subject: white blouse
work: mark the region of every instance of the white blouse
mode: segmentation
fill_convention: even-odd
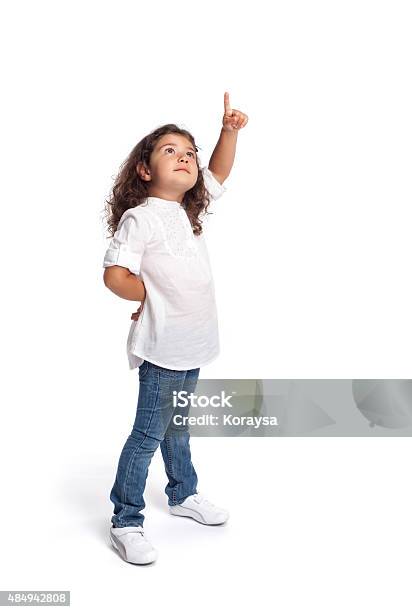
[[[184,208],[177,202],[149,196],[142,204],[126,210],[104,256],[103,268],[116,265],[128,268],[134,275],[139,275],[146,288],[146,296],[138,321],[132,321],[127,340],[127,353],[130,370],[138,367],[146,360],[165,368],[179,370],[199,368],[213,361],[219,355],[219,336],[214,284],[204,235],[195,236]],[[219,183],[208,168],[202,168],[205,185],[213,200],[218,199],[227,188]]]

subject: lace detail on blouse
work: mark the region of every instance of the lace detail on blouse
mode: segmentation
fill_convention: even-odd
[[[179,257],[195,257],[198,253],[194,238],[193,231],[188,218],[184,209],[172,206],[166,202],[163,204],[156,201],[156,206],[151,208],[158,219],[162,227],[167,245],[172,254]]]

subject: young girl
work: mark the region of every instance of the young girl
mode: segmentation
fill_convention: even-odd
[[[173,407],[173,391],[194,392],[201,367],[213,361],[219,353],[218,326],[212,275],[202,229],[202,220],[212,199],[218,199],[227,189],[222,184],[230,173],[234,160],[238,130],[244,127],[248,120],[247,115],[230,107],[229,94],[225,91],[223,125],[220,136],[207,168],[200,168],[195,140],[189,132],[173,124],[163,125],[143,138],[134,148],[123,165],[113,188],[113,194],[107,202],[108,223],[112,238],[104,258],[104,284],[120,298],[142,302],[139,310],[134,314],[127,342],[129,369],[139,368],[139,392],[134,426],[122,450],[110,498],[114,505],[114,513],[111,519],[110,540],[125,561],[140,564],[152,563],[157,557],[157,552],[145,536],[143,529],[144,492],[150,461],[160,444],[168,481],[166,488],[170,513],[177,516],[190,517],[203,524],[218,525],[228,521],[228,512],[212,504],[197,492],[197,476],[191,460],[188,426],[175,425],[173,417],[177,415],[187,416],[189,408]]]

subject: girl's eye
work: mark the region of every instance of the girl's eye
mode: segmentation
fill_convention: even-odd
[[[175,150],[171,147],[167,147],[169,148],[165,149],[166,152],[170,150],[173,151]],[[193,158],[194,156],[194,155],[192,151],[188,151],[188,153],[190,153]]]

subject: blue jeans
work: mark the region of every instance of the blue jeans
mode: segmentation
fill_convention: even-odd
[[[139,393],[135,421],[131,433],[127,439],[120,456],[114,485],[110,494],[110,498],[114,505],[114,514],[111,520],[114,527],[143,526],[144,516],[141,512],[145,506],[143,495],[147,478],[149,465],[156,450],[160,444],[168,481],[165,491],[170,506],[182,503],[188,496],[197,493],[197,476],[191,460],[188,425],[179,423],[182,419],[178,419],[177,425],[172,418],[177,415],[188,416],[190,405],[173,407],[173,392],[187,391],[184,397],[195,391],[200,368],[181,371],[164,368],[145,360],[139,368]]]

